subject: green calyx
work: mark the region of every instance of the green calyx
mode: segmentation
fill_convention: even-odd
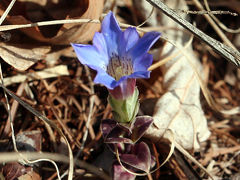
[[[113,118],[117,121],[121,123],[128,123],[132,121],[136,116],[138,112],[139,108],[139,104],[138,97],[139,93],[137,88],[135,88],[133,95],[124,100],[120,100],[116,99],[110,95],[108,98],[108,102],[109,102],[112,108]]]

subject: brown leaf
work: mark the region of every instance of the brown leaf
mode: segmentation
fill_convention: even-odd
[[[14,163],[9,163],[4,166],[3,167],[2,169],[4,177],[5,177],[5,180],[9,180],[16,179],[24,174],[26,174],[29,170],[30,172],[32,168],[30,167],[25,167],[25,166],[20,164],[16,162],[12,162]]]
[[[157,57],[160,59],[163,57],[170,57],[175,54],[181,49],[182,54],[176,55],[163,65],[162,70],[164,75],[163,80],[163,86],[166,91],[159,99],[155,105],[153,117],[154,119],[153,126],[150,127],[146,133],[147,136],[151,138],[151,140],[159,141],[163,137],[171,141],[172,141],[173,136],[176,143],[186,149],[200,149],[200,142],[205,142],[210,135],[207,124],[207,120],[202,109],[200,99],[200,74],[202,67],[199,60],[195,55],[191,46],[184,49],[186,42],[191,38],[182,31],[177,31],[176,32],[166,31],[166,36],[173,41],[176,45],[167,42],[161,50],[161,57]],[[155,21],[147,21],[154,26],[157,26],[153,23],[161,23],[161,26],[169,26],[181,29],[181,26],[177,24],[166,16],[161,16],[161,22]],[[166,5],[172,8],[183,9],[187,9],[186,1],[182,0],[177,3],[174,1],[165,1]],[[146,1],[141,1],[143,9],[151,11],[151,9],[147,9]],[[153,14],[156,18],[157,14]],[[168,133],[170,129],[172,133]],[[187,18],[185,14],[183,17]],[[178,48],[175,46],[178,45]]]
[[[28,167],[21,164],[17,162],[11,162],[13,163],[8,163],[2,167],[2,172],[5,179],[6,180],[11,180],[15,179],[22,180],[39,180],[41,179],[39,174],[38,173],[34,171],[32,167]]]
[[[41,151],[42,142],[42,138],[41,131],[36,130],[34,131],[25,131],[21,133],[20,133],[16,136],[16,140],[17,146],[19,150],[30,151]]]
[[[23,71],[27,69],[31,66],[36,62],[44,58],[46,53],[50,51],[50,47],[45,46],[43,47],[34,48],[31,46],[16,45],[11,45],[3,43],[1,43],[0,46],[0,55],[3,60],[17,69]]]
[[[50,1],[46,4],[42,3],[43,4],[31,3],[36,5],[35,6],[31,5],[31,8],[28,8],[27,0],[22,0],[23,6],[25,7],[26,11],[16,15],[10,15],[7,17],[7,21],[12,24],[25,24],[42,21],[62,19],[99,19],[103,8],[104,0],[88,0],[74,1],[70,3],[66,0],[59,1],[56,5]],[[101,24],[88,23],[83,24],[68,24],[51,26],[26,28],[21,30],[30,37],[42,42],[48,42],[52,44],[68,44],[71,42],[79,42],[83,43],[91,40],[95,32],[99,30]],[[42,8],[38,11],[34,10],[35,7]],[[5,11],[0,10],[0,15]],[[0,8],[2,7],[0,2]],[[44,6],[40,6],[44,4]]]
[[[28,173],[23,175],[19,177],[18,176],[18,180],[41,180],[41,178],[39,174],[33,171],[32,171],[28,172]]]

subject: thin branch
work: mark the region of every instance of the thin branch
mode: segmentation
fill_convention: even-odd
[[[155,7],[159,9],[165,14],[178,23],[189,31],[193,34],[198,38],[206,43],[211,47],[219,54],[225,58],[230,62],[239,68],[240,68],[240,55],[239,51],[235,50],[230,47],[225,45],[209,36],[204,33],[200,30],[184,19],[173,10],[171,9],[162,2],[163,1],[157,0],[145,0],[147,1]]]
[[[94,91],[94,84],[90,75],[90,72],[88,67],[86,66],[84,66],[88,76],[88,78],[90,85],[91,90],[90,103],[89,112],[86,124],[86,130],[84,134],[82,139],[82,143],[81,147],[78,152],[76,156],[75,155],[75,159],[79,159],[78,158],[81,154],[83,150],[87,139],[89,128],[90,123],[92,119],[90,118],[92,118],[94,102],[95,97],[93,96],[95,92]]]
[[[213,14],[220,15],[226,15],[239,16],[237,15],[239,14],[228,11],[217,10],[217,11],[208,10],[192,11],[188,10],[184,10],[178,9],[180,10],[175,10],[178,14],[179,12],[182,13],[191,14],[202,15],[206,14],[213,15]]]
[[[15,162],[30,160],[31,161],[35,161],[41,159],[48,159],[57,162],[67,163],[67,164],[71,163],[66,155],[53,153],[45,152],[23,152],[19,153],[13,152],[1,152],[0,155],[0,163]],[[75,162],[75,164],[79,167],[87,170],[87,171],[92,173],[105,180],[110,180],[110,177],[104,172],[98,168],[93,165],[86,162],[82,160],[78,160],[78,158]]]
[[[215,31],[225,44],[231,47],[236,50],[235,46],[231,43],[231,42],[221,30],[218,26],[209,15],[205,14],[203,15],[205,18],[209,23]],[[204,10],[204,8],[199,1],[200,0],[193,0],[194,5],[200,10]]]
[[[3,14],[0,19],[0,26],[2,23],[5,19],[9,12],[13,6],[16,0],[12,0],[11,2]]]
[[[231,29],[224,25],[217,17],[212,14],[209,14],[212,18],[221,28],[227,32],[234,33],[240,33],[240,28],[236,29]],[[210,11],[212,10],[210,8],[207,0],[204,0],[204,4],[207,10]]]
[[[95,23],[99,24],[100,22],[100,20],[96,19],[69,19],[67,20],[58,20],[46,21],[33,23],[27,24],[11,25],[4,25],[0,26],[0,32],[2,31],[6,31],[16,29],[27,28],[41,26],[47,26],[52,25],[65,24],[82,23]]]
[[[144,22],[143,22],[136,27],[141,27],[142,26],[149,20],[152,15],[154,11],[154,7],[152,7],[152,9],[150,13]]]
[[[9,102],[6,91],[4,88],[3,90],[6,101],[7,108],[8,114],[10,120],[11,134],[12,138],[13,146],[15,152],[18,152],[16,141],[14,129],[12,116],[11,111],[10,105]],[[0,80],[2,85],[4,86],[3,77],[1,63],[0,64]]]

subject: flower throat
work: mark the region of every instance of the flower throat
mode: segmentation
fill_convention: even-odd
[[[111,58],[107,67],[107,72],[110,76],[114,77],[117,82],[121,77],[129,75],[133,73],[133,70],[132,63],[131,59],[129,59],[122,57],[121,58],[117,55],[116,54],[112,54]]]

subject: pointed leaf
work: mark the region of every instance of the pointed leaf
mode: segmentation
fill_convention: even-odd
[[[134,145],[132,149],[132,154],[124,154],[120,156],[121,161],[133,167],[143,171],[147,173],[149,172],[151,164],[151,154],[147,144],[143,142]]]
[[[100,126],[102,134],[104,138],[105,139],[107,135],[111,132],[114,127],[116,127],[117,123],[115,120],[109,119],[106,119],[102,120],[101,124],[101,128]]]
[[[117,138],[121,137],[128,138],[130,137],[130,133],[129,129],[125,127],[118,124],[109,132],[110,133],[106,136],[106,140],[108,138]]]
[[[134,180],[136,176],[127,172],[128,171],[125,171],[123,167],[117,162],[113,164],[112,172],[113,176],[113,180]]]
[[[126,154],[130,153],[132,149],[133,143],[106,143],[106,144],[113,153],[116,153],[116,147],[118,150],[119,155]]]
[[[155,156],[151,155],[151,164],[150,169],[152,169],[156,164],[156,160]]]
[[[128,138],[118,137],[119,138],[115,137],[117,138],[105,138],[107,139],[103,142],[108,143],[122,143],[133,144],[133,141],[132,140]]]
[[[153,118],[150,116],[138,116],[138,118],[137,116],[135,120],[131,125],[132,132],[131,139],[135,142],[136,142],[143,136],[145,132],[149,127],[152,123],[153,122]]]

